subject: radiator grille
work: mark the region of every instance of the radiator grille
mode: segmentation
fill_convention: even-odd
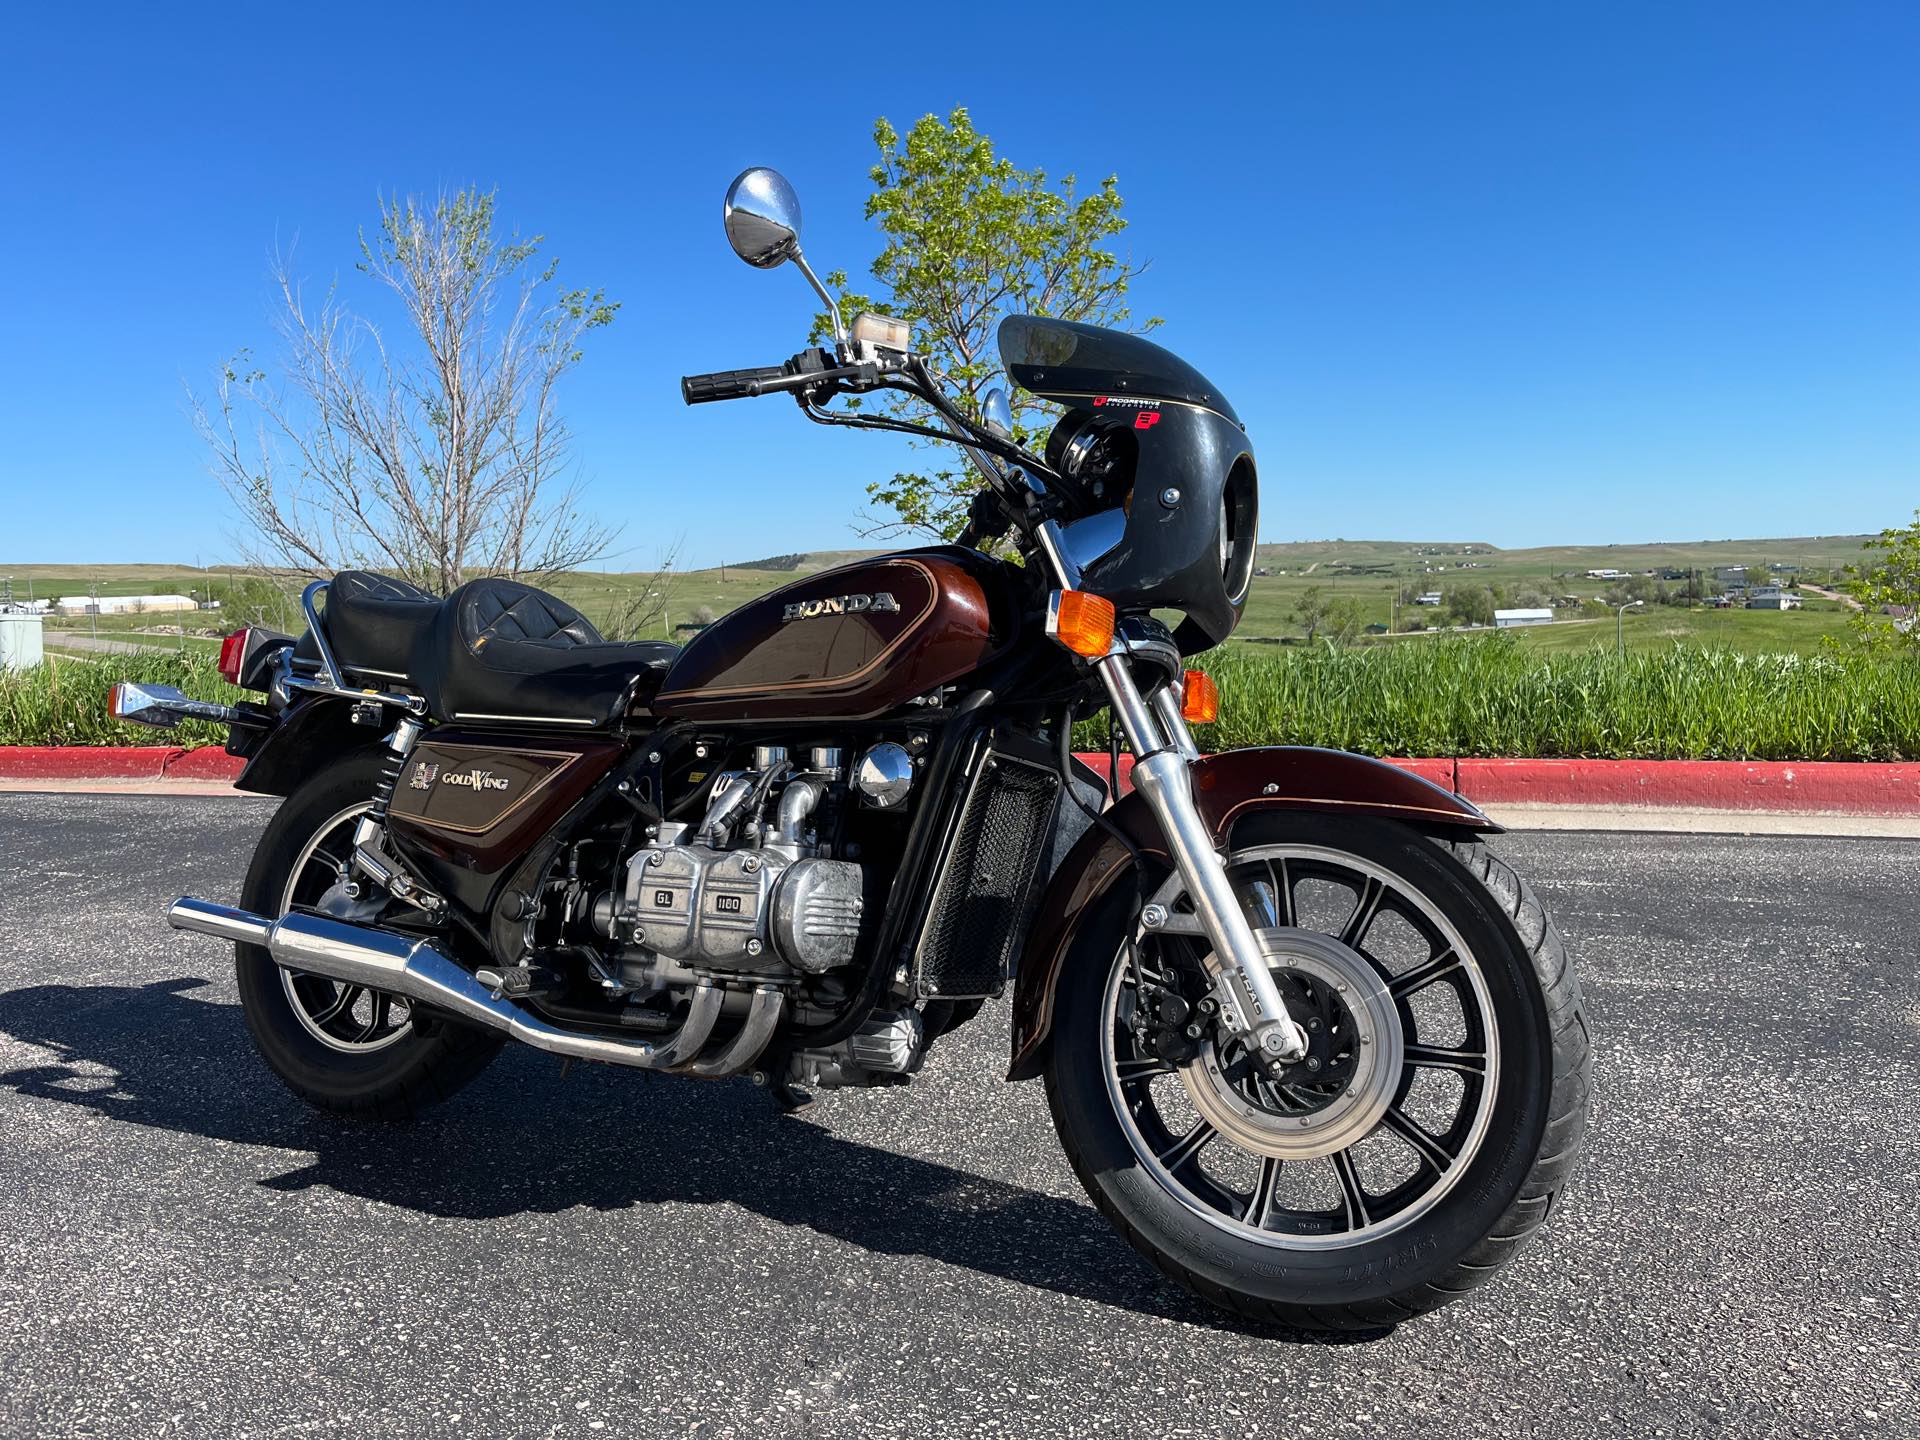
[[[1060,782],[1054,771],[989,752],[972,786],[950,845],[914,959],[915,987],[922,996],[968,998],[998,995],[1004,988],[1014,948],[1022,937],[1043,874]]]

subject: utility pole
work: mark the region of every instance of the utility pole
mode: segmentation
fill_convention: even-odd
[[[1617,608],[1616,612],[1617,632],[1617,650],[1619,658],[1625,660],[1623,619],[1625,609],[1644,606],[1644,601],[1638,600],[1632,600]]]
[[[97,641],[98,593],[98,585],[97,580],[89,584],[88,592],[89,598],[88,611],[90,623],[90,633],[93,639]]]

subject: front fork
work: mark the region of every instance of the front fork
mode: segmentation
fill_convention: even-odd
[[[1213,947],[1202,961],[1221,1001],[1223,1025],[1270,1065],[1291,1063],[1306,1053],[1306,1037],[1288,1012],[1225,866],[1193,798],[1190,765],[1200,755],[1169,686],[1158,687],[1149,701],[1142,697],[1123,652],[1096,661],[1114,713],[1135,757],[1131,781],[1156,818],[1193,905],[1198,924]],[[1157,916],[1146,914],[1141,923],[1152,929]],[[1159,915],[1160,925],[1176,923],[1173,916]]]

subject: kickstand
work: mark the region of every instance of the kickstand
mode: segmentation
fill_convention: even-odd
[[[766,1088],[778,1111],[783,1115],[793,1114],[811,1105],[815,1097],[809,1092],[797,1089],[784,1077],[775,1078],[770,1075],[766,1083]]]

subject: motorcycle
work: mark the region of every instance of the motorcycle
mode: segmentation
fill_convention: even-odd
[[[1373,758],[1293,746],[1201,754],[1190,727],[1216,716],[1216,685],[1188,659],[1227,640],[1245,607],[1256,554],[1258,478],[1245,428],[1220,390],[1180,358],[1138,336],[1037,315],[1006,318],[997,336],[1009,380],[1063,411],[1038,454],[1017,443],[1004,390],[967,414],[892,316],[843,317],[802,256],[798,199],[776,171],[752,169],[728,191],[724,231],[750,265],[795,264],[829,308],[834,341],[770,366],[685,377],[687,404],[787,394],[813,422],[929,437],[961,446],[985,481],[958,542],[860,559],[753,599],[685,644],[607,641],[564,600],[507,578],[477,578],[440,600],[398,579],[351,570],[306,587],[301,637],[247,627],[222,645],[221,673],[260,699],[218,706],[151,684],[116,687],[112,712],[135,723],[224,722],[245,790],[285,797],[258,845],[235,906],[183,896],[168,911],[173,927],[233,942],[246,1023],[265,1063],[299,1097],[331,1113],[402,1120],[471,1081],[509,1038],[563,1057],[711,1080],[746,1077],[792,1108],[814,1088],[906,1085],[944,1039],[1008,996],[1011,1081],[1043,1077],[1060,1143],[1092,1200],[1128,1241],[1177,1284],[1240,1314],[1317,1330],[1391,1325],[1479,1286],[1542,1224],[1574,1165],[1586,1119],[1590,1054],[1579,988],[1565,949],[1535,894],[1484,842],[1499,828],[1466,799]],[[1072,752],[1074,724],[1105,709],[1113,764],[1096,771]],[[881,391],[914,397],[936,421],[832,403]]]

